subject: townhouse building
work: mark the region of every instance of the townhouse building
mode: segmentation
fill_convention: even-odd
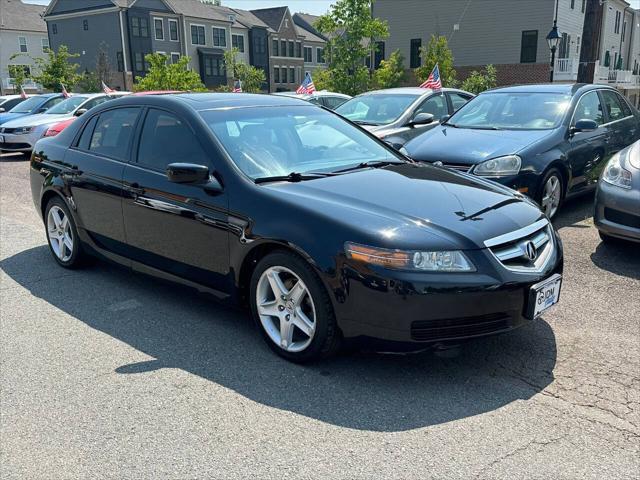
[[[41,16],[44,10],[44,6],[26,4],[19,0],[0,0],[0,94],[14,93],[13,79],[11,78],[10,65],[23,69],[27,76],[34,72],[34,58],[45,56],[49,46],[46,25]],[[30,92],[40,91],[40,86],[29,80],[24,86],[25,91]],[[16,54],[22,54],[15,58],[11,58]]]
[[[294,13],[293,20],[299,33],[303,38],[303,50],[304,74],[308,73],[312,74],[317,70],[326,68],[325,49],[327,38],[314,27],[315,23],[319,18],[318,16],[302,13]]]

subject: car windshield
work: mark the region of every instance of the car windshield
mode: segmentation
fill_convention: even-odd
[[[71,113],[85,101],[87,100],[87,97],[79,96],[75,96],[61,102],[55,106],[51,108],[45,113],[50,114],[67,114]]]
[[[541,130],[554,128],[559,125],[568,109],[571,101],[571,96],[559,93],[506,93],[494,92],[480,95],[463,106],[445,123],[449,125],[460,128],[496,130]]]
[[[34,96],[27,99],[17,105],[10,110],[11,113],[30,113],[40,107],[43,102],[43,98],[38,96]]]
[[[350,99],[337,108],[336,112],[354,122],[366,125],[383,125],[391,123],[399,118],[415,100],[419,98],[419,95],[403,94],[370,94],[360,96]]]
[[[404,162],[398,155],[338,116],[316,107],[301,105],[302,106],[259,107],[224,110],[206,110],[199,113],[219,140],[235,163],[245,174],[253,179],[276,176],[284,176],[294,172],[302,174],[309,173],[329,173],[369,162]]]

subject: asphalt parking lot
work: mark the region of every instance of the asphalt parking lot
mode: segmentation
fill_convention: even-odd
[[[206,296],[99,262],[87,269],[66,272],[55,264],[46,246],[44,230],[30,198],[27,157],[2,154],[0,162],[0,471],[1,479],[116,478],[492,478],[640,478],[640,247],[628,245],[603,246],[591,219],[592,196],[569,201],[555,222],[565,247],[565,275],[560,304],[536,322],[510,334],[474,342],[453,359],[426,353],[404,356],[367,353],[346,354],[320,364],[300,366],[287,363],[268,350],[244,312],[222,307]]]

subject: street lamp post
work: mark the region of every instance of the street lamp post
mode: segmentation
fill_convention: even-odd
[[[546,39],[551,52],[550,75],[550,82],[554,81],[555,56],[557,47],[560,39],[557,26],[557,17],[554,21],[553,27],[547,36]]]

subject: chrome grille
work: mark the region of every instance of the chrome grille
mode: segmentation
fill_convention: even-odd
[[[551,257],[554,249],[553,235],[548,220],[543,219],[527,227],[486,241],[485,245],[497,260],[506,268],[513,271],[527,272],[543,270]]]

